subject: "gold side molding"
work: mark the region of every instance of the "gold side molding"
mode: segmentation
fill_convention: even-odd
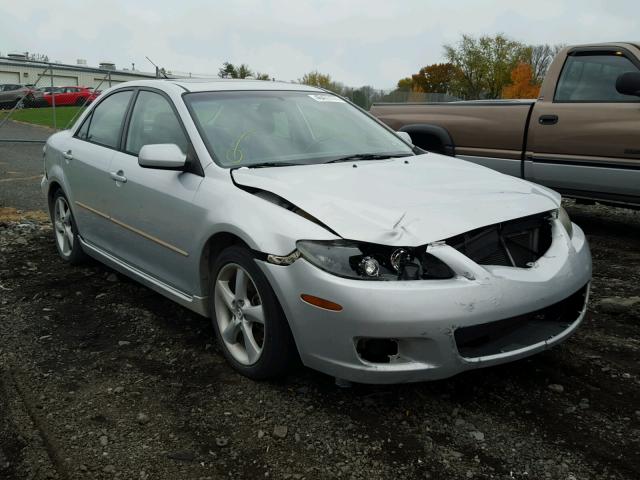
[[[178,254],[188,257],[189,255],[187,252],[145,232],[118,220],[83,203],[78,201],[74,203],[80,207],[114,223],[119,226],[139,235]]]

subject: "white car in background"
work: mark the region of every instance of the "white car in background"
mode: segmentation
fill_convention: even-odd
[[[515,360],[543,350],[567,338],[584,318],[591,276],[591,257],[583,231],[569,220],[555,191],[466,162],[422,151],[366,113],[336,95],[309,86],[271,82],[159,80],[124,83],[104,92],[70,130],[55,134],[47,141],[42,186],[50,207],[58,250],[63,260],[74,263],[87,254],[202,315],[211,317],[222,349],[231,366],[255,380],[283,375],[299,356],[305,365],[341,379],[369,383],[408,382],[448,377],[464,370]]]

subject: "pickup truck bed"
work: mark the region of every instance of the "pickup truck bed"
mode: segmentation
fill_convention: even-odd
[[[408,132],[414,144],[426,150],[452,155],[516,176],[551,187],[567,196],[625,206],[640,207],[640,85],[637,93],[623,94],[617,90],[616,83],[621,75],[636,75],[640,82],[640,47],[634,44],[605,44],[569,47],[560,52],[550,67],[541,89],[540,97],[535,100],[485,100],[429,104],[373,104],[370,113],[392,128]]]

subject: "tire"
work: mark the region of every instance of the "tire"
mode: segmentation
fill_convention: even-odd
[[[297,352],[294,340],[281,307],[266,277],[256,264],[250,250],[239,246],[231,246],[223,251],[213,262],[209,298],[209,304],[213,326],[220,346],[227,361],[241,374],[255,380],[272,379],[285,376],[296,363]]]
[[[50,214],[52,221],[54,233],[54,239],[58,253],[62,260],[73,265],[80,264],[86,259],[86,255],[83,251],[80,242],[76,223],[68,201],[62,190],[57,190],[53,197]]]
[[[85,98],[81,97],[80,97],[76,100],[75,105],[78,106],[83,106],[85,103]],[[88,101],[87,104],[88,106]]]

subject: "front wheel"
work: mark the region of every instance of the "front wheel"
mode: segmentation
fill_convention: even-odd
[[[54,195],[52,203],[52,219],[54,230],[56,247],[61,258],[66,262],[73,264],[81,263],[86,257],[81,247],[76,224],[67,199],[62,191],[58,190]]]
[[[255,262],[249,250],[238,246],[232,246],[223,251],[214,264],[212,271],[212,284],[210,294],[210,309],[216,336],[226,358],[235,369],[247,377],[258,380],[275,378],[285,375],[296,360],[297,351],[290,329],[276,297],[266,278]]]

